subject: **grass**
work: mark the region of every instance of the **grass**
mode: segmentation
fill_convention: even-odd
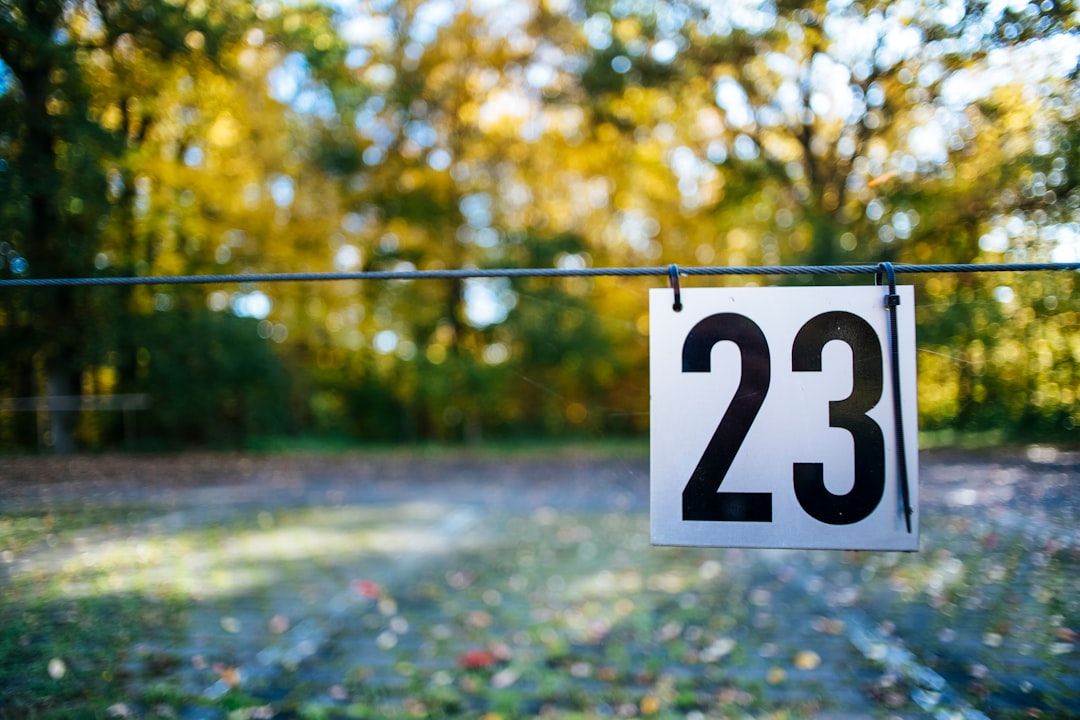
[[[4,688],[0,718],[85,718],[106,717],[113,698],[120,697],[129,677],[128,660],[141,635],[153,633],[161,637],[177,637],[183,626],[179,620],[188,601],[171,595],[132,593],[104,594],[73,598],[65,595],[53,578],[35,576],[14,579],[5,589],[2,626],[0,630],[0,683]],[[162,658],[160,662],[149,662],[144,669],[148,676],[165,676],[174,665],[174,658]]]
[[[301,437],[277,436],[249,439],[246,449],[259,453],[279,454],[284,453],[306,453],[335,455],[358,452],[378,456],[440,457],[446,455],[469,455],[495,459],[507,457],[526,458],[546,457],[553,453],[560,456],[583,455],[597,459],[618,458],[647,458],[649,450],[649,439],[645,436],[586,438],[501,438],[473,444],[425,442],[412,444],[390,443],[382,444],[364,443],[352,438],[305,436]]]
[[[937,449],[977,450],[1000,447],[1008,440],[1007,435],[1004,431],[996,430],[977,432],[967,432],[950,429],[943,429],[931,431],[920,431],[919,436],[919,449]]]
[[[813,701],[771,703],[764,692],[766,667],[756,677],[728,678],[714,672],[668,674],[668,664],[694,666],[716,634],[735,633],[748,620],[738,601],[721,614],[694,607],[701,592],[746,593],[740,585],[717,585],[717,568],[705,551],[649,551],[642,516],[561,514],[545,509],[530,517],[506,517],[497,532],[455,539],[451,553],[424,532],[442,516],[438,505],[393,508],[311,508],[235,515],[227,524],[154,531],[140,513],[70,509],[5,519],[3,541],[15,557],[4,588],[0,634],[0,718],[172,717],[199,706],[235,717],[279,716],[305,718],[520,717],[523,708],[558,718],[594,718],[621,712],[664,718],[729,706],[731,717],[799,716]],[[317,656],[279,663],[269,678],[244,677],[258,648],[296,646],[306,623],[326,629]],[[668,636],[692,627],[688,640],[658,635],[657,618],[666,618]],[[85,542],[103,524],[111,530]],[[206,690],[227,678],[220,694]],[[717,682],[731,691],[716,697]],[[395,564],[412,563],[404,575]]]
[[[1080,448],[1080,436],[1075,429],[1055,431],[1051,433],[1018,427],[1016,428],[1000,428],[974,431],[949,428],[933,430],[924,430],[919,432],[919,448],[923,450],[953,450],[964,451],[1021,449],[1033,445],[1053,446],[1063,450],[1075,450]]]
[[[100,533],[117,532],[140,520],[158,514],[156,510],[147,507],[131,506],[119,508],[88,505],[64,505],[42,509],[29,509],[0,517],[0,552],[18,554],[40,543],[54,546],[70,542],[73,537],[84,531],[93,530]]]

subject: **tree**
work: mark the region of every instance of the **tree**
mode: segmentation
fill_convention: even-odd
[[[1073,3],[787,0],[743,2],[596,0],[495,4],[434,0],[335,5],[160,0],[77,2],[52,1],[27,9],[0,2],[0,183],[4,272],[58,275],[547,266],[844,264],[880,261],[955,262],[1056,258],[1077,244],[1077,17]],[[577,278],[194,288],[160,287],[89,293],[6,293],[0,304],[5,393],[43,394],[46,381],[107,391],[146,390],[145,352],[155,353],[115,318],[158,319],[163,326],[192,327],[205,312],[246,316],[297,377],[291,411],[298,424],[360,437],[473,439],[503,431],[642,430],[647,404],[645,282]],[[928,426],[1016,424],[1065,429],[1080,419],[1075,391],[1077,298],[1071,277],[940,276],[918,279],[922,416]]]
[[[98,157],[112,150],[108,135],[88,119],[89,92],[79,71],[75,49],[62,31],[67,4],[59,0],[47,0],[18,7],[5,4],[0,7],[0,55],[12,78],[3,96],[5,126],[3,137],[6,164],[5,189],[21,200],[9,215],[5,240],[29,265],[18,270],[42,276],[78,276],[88,269],[94,252],[94,242],[79,242],[76,238],[96,235],[105,200],[102,189],[106,185]],[[80,390],[79,363],[86,355],[90,338],[83,332],[92,320],[86,293],[62,286],[23,297],[13,314],[31,325],[18,333],[20,346],[39,348],[47,395],[78,395]],[[59,450],[73,449],[70,416],[54,414],[51,420],[52,441]],[[15,374],[15,389],[31,395],[34,370],[29,352],[18,352],[22,366]]]
[[[250,220],[262,216],[249,205],[284,205],[267,185],[291,182],[288,164],[291,134],[281,104],[266,97],[266,71],[288,48],[303,47],[313,59],[334,51],[326,8],[278,8],[270,4],[186,2],[57,2],[0,7],[0,57],[11,78],[0,98],[3,116],[4,186],[16,200],[6,206],[5,242],[22,260],[18,272],[39,277],[78,277],[105,271],[131,276],[151,273],[196,272],[226,264],[233,255],[256,257],[259,248],[244,244],[245,231],[270,234]],[[5,331],[21,351],[12,358],[15,395],[79,395],[94,365],[107,365],[116,387],[127,390],[135,380],[137,350],[121,317],[176,306],[172,291],[144,292],[128,289],[99,294],[58,287],[21,294],[6,314]],[[51,442],[60,452],[74,449],[73,415],[55,414],[51,419]],[[239,117],[231,113],[239,96],[255,108]],[[206,304],[204,295],[179,294],[198,307]],[[256,197],[246,208],[243,193],[252,187]],[[250,117],[263,124],[250,127],[243,121]]]
[[[1075,222],[1078,203],[1071,143],[1077,116],[1076,14],[1070,3],[784,2],[734,5],[676,2],[642,6],[624,2],[589,2],[582,25],[592,51],[580,81],[585,94],[566,93],[567,102],[587,104],[595,130],[629,157],[651,145],[652,162],[670,169],[667,182],[640,183],[633,204],[638,217],[653,220],[654,243],[638,242],[639,250],[667,259],[726,264],[837,264],[897,259],[915,262],[969,262],[983,259],[1045,260],[1058,224]],[[1000,280],[976,275],[920,280],[920,295],[935,303],[920,308],[920,334],[932,344],[921,362],[932,382],[925,384],[924,406],[938,421],[982,424],[1018,420],[1031,392],[1014,385],[1020,377],[1032,377],[1032,366],[994,382],[997,393],[989,393],[965,350],[978,344],[1011,346],[1012,325],[1000,313],[1016,314],[989,297]],[[1031,321],[1028,339],[1068,329],[1068,313]],[[1063,399],[1056,412],[1060,430],[1071,426],[1077,410],[1068,392],[1051,388],[1042,394]],[[1068,279],[1052,294],[1056,309],[1076,304]],[[1058,339],[1055,367],[1072,367],[1065,350],[1073,341]],[[665,213],[673,186],[679,189],[681,214]],[[979,338],[987,326],[1003,328],[999,338]],[[987,350],[988,358],[1008,356]]]

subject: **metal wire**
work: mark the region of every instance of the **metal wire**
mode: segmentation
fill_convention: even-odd
[[[400,270],[308,273],[264,273],[208,275],[123,277],[31,278],[0,279],[0,288],[39,287],[166,285],[302,282],[367,281],[447,279],[545,277],[669,277],[670,266],[657,267],[561,268],[475,268],[432,270]],[[880,264],[857,265],[712,267],[678,267],[678,274],[684,276],[727,276],[876,274],[880,271]],[[1065,263],[938,264],[894,264],[896,274],[1057,271],[1080,270],[1080,262]]]

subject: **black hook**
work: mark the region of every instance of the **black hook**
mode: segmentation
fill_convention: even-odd
[[[676,312],[681,312],[683,305],[681,299],[681,291],[677,264],[671,263],[668,270],[669,284],[674,292],[674,297],[673,310]]]
[[[884,273],[889,289],[889,293],[885,297],[885,305],[888,307],[894,307],[900,305],[900,297],[896,290],[896,281],[895,270],[891,262],[880,262],[879,269],[875,275],[875,280],[877,285],[882,285],[882,274]]]
[[[890,323],[890,343],[894,408],[894,418],[897,449],[897,462],[902,506],[907,532],[912,532],[911,516],[913,512],[908,481],[906,453],[902,420],[901,393],[901,382],[899,364],[897,307],[900,303],[900,297],[896,289],[895,270],[890,262],[881,262],[876,277],[876,284],[881,285],[883,273],[888,284],[888,292],[885,297],[885,305],[888,310]]]

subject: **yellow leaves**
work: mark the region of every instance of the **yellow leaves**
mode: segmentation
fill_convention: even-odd
[[[411,168],[401,173],[398,179],[398,188],[404,192],[412,192],[421,186],[424,175],[422,172],[414,168]],[[404,151],[402,156],[408,156]]]
[[[623,43],[626,44],[641,40],[642,27],[639,20],[634,17],[627,17],[616,22],[613,27],[613,35]]]
[[[956,281],[954,276],[944,275],[936,275],[926,279],[925,288],[933,300],[944,299],[951,295],[954,290],[956,285]]]
[[[611,123],[606,122],[599,125],[596,129],[596,136],[598,141],[602,143],[614,143],[619,139],[620,133],[618,129]]]
[[[647,313],[639,315],[635,321],[635,330],[642,336],[647,337],[649,333],[649,316]]]
[[[978,375],[982,374],[985,367],[986,357],[986,345],[980,340],[974,340],[968,346],[966,351],[968,360],[973,374]]]
[[[451,82],[456,70],[454,64],[449,62],[444,62],[436,65],[429,70],[426,77],[426,86],[429,92],[433,94],[437,93],[445,89]]]
[[[698,98],[711,98],[711,90],[709,82],[705,77],[698,75],[689,80],[685,89],[681,97],[692,100]]]
[[[956,373],[956,363],[952,355],[952,349],[947,346],[935,347],[922,347],[918,357],[919,365],[919,382],[917,386],[918,400],[920,410],[924,417],[932,422],[945,422],[956,414],[959,408],[959,397],[960,389],[958,377]]]
[[[785,132],[778,132],[765,130],[760,135],[760,143],[768,156],[782,162],[791,162],[799,160],[804,154],[804,147],[797,139]]]
[[[54,94],[49,96],[46,102],[46,112],[51,116],[58,116],[67,113],[69,108],[69,104],[56,94]]]
[[[567,420],[573,424],[581,424],[588,418],[588,410],[584,404],[577,402],[573,402],[566,406],[566,414]]]
[[[712,106],[706,106],[699,109],[694,116],[694,124],[690,129],[691,137],[700,142],[720,138],[723,134],[725,127],[722,115],[718,109]]]
[[[433,343],[426,348],[425,356],[432,365],[441,365],[446,359],[448,354],[446,346],[440,343]]]
[[[210,142],[214,145],[220,147],[229,147],[236,143],[239,133],[239,127],[236,121],[227,110],[218,116],[212,125],[207,135]]]
[[[797,669],[807,671],[816,669],[821,663],[821,658],[817,653],[812,650],[804,650],[797,653],[794,660],[794,664]]]
[[[785,681],[787,676],[786,671],[782,668],[777,666],[773,666],[768,671],[766,675],[766,682],[771,685],[776,685]]]
[[[458,118],[463,124],[470,125],[476,125],[479,118],[479,105],[471,100],[462,104],[458,111]]]
[[[516,131],[520,124],[533,114],[534,110],[532,102],[517,90],[497,90],[491,94],[478,111],[478,125],[480,129],[489,134],[508,134]]]
[[[679,106],[669,92],[660,88],[644,88],[636,86],[628,87],[621,97],[613,103],[613,109],[620,118],[627,120],[635,125],[653,125],[655,121],[673,119],[678,114]]]
[[[199,31],[194,30],[187,33],[184,40],[185,45],[190,49],[194,51],[201,51],[205,46],[205,36]]]
[[[120,108],[114,104],[110,104],[102,113],[100,119],[100,123],[105,130],[114,131],[119,130],[123,121],[123,114]]]

